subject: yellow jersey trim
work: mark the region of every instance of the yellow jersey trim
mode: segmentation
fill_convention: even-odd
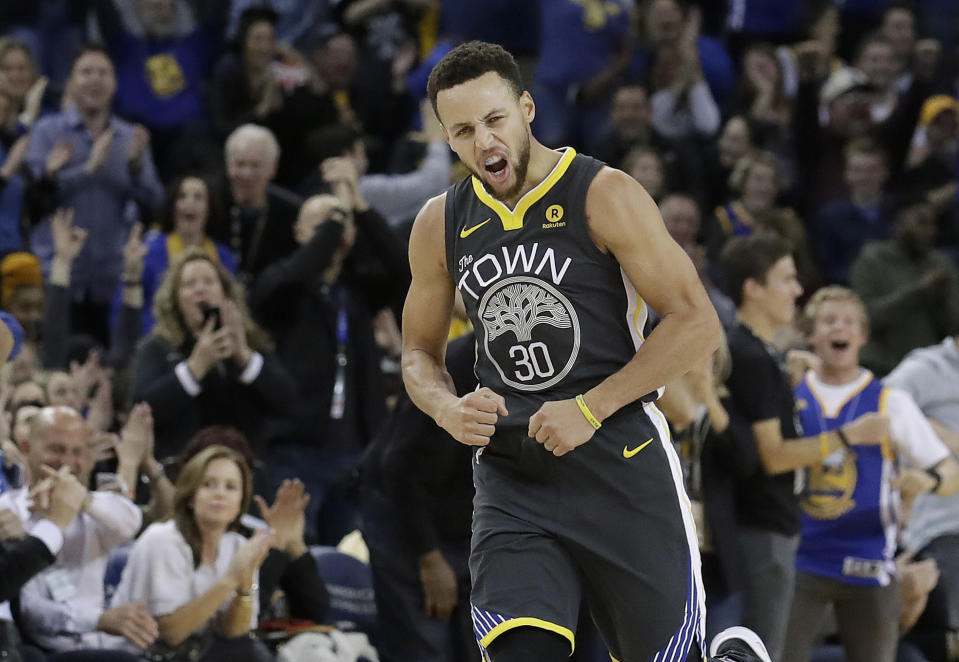
[[[825,418],[835,419],[846,405],[866,388],[870,385],[872,379],[866,379],[863,384],[852,392],[833,410],[829,409],[820,397],[813,386],[812,382],[807,380],[807,386],[817,402]],[[885,390],[884,388],[880,398],[880,408],[882,408],[883,399],[885,395]],[[869,370],[870,376],[874,376]]]
[[[612,653],[609,653],[609,656],[612,662],[620,662],[619,660],[612,655]]]
[[[733,232],[733,228],[727,212],[723,206],[718,206],[714,213],[722,231],[726,235],[731,235]]]
[[[182,238],[178,233],[174,232],[167,235],[166,244],[168,259],[170,262],[184,250],[184,246]],[[202,241],[202,249],[205,252],[219,264],[219,257],[215,245],[210,239],[205,237]]]
[[[567,628],[555,624],[548,621],[530,617],[521,617],[507,620],[497,625],[479,641],[481,645],[486,648],[501,634],[517,627],[526,626],[535,627],[559,634],[568,640],[571,646],[571,655],[575,650],[575,636],[573,632]]]
[[[633,318],[633,325],[636,332],[642,343],[646,341],[643,331],[639,326],[639,317],[644,305],[644,301],[634,286],[637,296],[637,303]]]
[[[884,436],[880,442],[880,447],[882,456],[891,462],[895,462],[896,456],[890,440],[888,436]],[[888,387],[884,386],[881,391],[879,400],[878,413],[884,415],[886,414],[887,398],[889,391]]]
[[[545,196],[549,191],[563,176],[572,162],[577,152],[571,147],[567,147],[549,175],[520,199],[514,210],[510,210],[504,203],[491,196],[485,189],[480,179],[475,176],[472,177],[472,184],[474,192],[479,199],[496,213],[502,222],[504,231],[515,230],[523,227],[524,217],[529,208]]]

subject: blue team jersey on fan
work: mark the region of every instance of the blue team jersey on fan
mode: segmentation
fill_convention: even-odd
[[[888,441],[879,445],[857,446],[851,451],[845,449],[837,451],[809,469],[806,487],[801,499],[801,539],[796,561],[798,570],[856,585],[871,586],[886,586],[894,572],[893,558],[897,528],[898,494],[892,487],[890,480],[896,470],[895,458],[888,449]],[[811,388],[807,377],[795,390],[804,436],[814,436],[834,429],[870,412],[883,412],[885,389],[877,378],[869,379],[862,388],[850,395],[837,412],[829,412]]]

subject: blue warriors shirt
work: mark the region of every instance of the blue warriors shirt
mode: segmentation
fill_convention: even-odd
[[[801,539],[796,561],[798,570],[838,580],[849,584],[869,586],[887,585],[894,572],[893,555],[895,551],[899,499],[890,482],[896,471],[895,459],[885,441],[880,444],[838,450],[809,469],[806,488],[801,498]],[[832,430],[870,412],[885,413],[886,387],[867,371],[853,386],[839,408],[830,408],[817,391],[815,377],[808,374],[795,390],[804,436],[812,436]]]
[[[488,194],[480,180],[470,176],[452,187],[445,198],[447,266],[476,331],[477,351],[475,370],[479,383],[505,396],[510,416],[497,422],[497,431],[526,431],[529,418],[547,400],[568,399],[584,392],[624,366],[635,354],[643,339],[649,310],[613,256],[602,252],[589,236],[585,205],[589,185],[604,164],[566,148],[550,174],[511,209]]]

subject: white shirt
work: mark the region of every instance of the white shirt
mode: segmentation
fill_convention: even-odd
[[[211,589],[226,573],[237,550],[246,542],[246,538],[236,532],[225,532],[220,541],[216,561],[211,565],[203,564],[195,568],[192,551],[173,520],[150,525],[134,544],[112,602],[112,606],[143,602],[153,617],[168,615]],[[255,629],[258,619],[258,596],[254,596],[250,627]],[[231,595],[218,607],[218,613],[226,613],[232,601]]]
[[[21,590],[20,600],[22,613],[21,626],[40,646],[56,651],[67,651],[79,648],[114,648],[120,638],[97,631],[97,623],[104,610],[104,576],[110,550],[134,537],[142,524],[142,515],[138,507],[126,497],[111,491],[90,492],[91,502],[67,527],[63,535],[63,543],[54,563],[29,581]],[[28,487],[13,491],[19,514],[29,522],[34,518],[29,511]]]

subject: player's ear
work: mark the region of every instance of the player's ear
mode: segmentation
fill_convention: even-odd
[[[521,109],[523,110],[523,114],[527,122],[532,122],[535,117],[535,104],[532,97],[528,91],[524,91],[521,95],[519,100]]]

